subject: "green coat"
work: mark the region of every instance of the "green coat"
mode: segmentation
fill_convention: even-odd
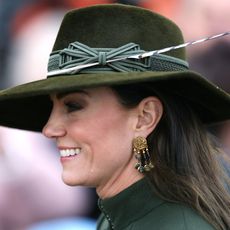
[[[117,195],[111,198],[103,200],[99,199],[99,207],[102,213],[98,221],[97,230],[108,230],[112,229],[119,230],[213,230],[214,228],[202,217],[194,210],[184,205],[168,202],[161,199],[153,193],[152,186],[151,188],[146,179],[142,179]]]

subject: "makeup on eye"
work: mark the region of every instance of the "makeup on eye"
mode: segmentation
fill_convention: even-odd
[[[79,92],[75,93],[68,93],[61,95],[63,96],[57,95],[57,99],[58,97],[61,102],[62,100],[63,105],[66,107],[67,111],[68,112],[72,112],[77,111],[82,109],[86,106],[87,102],[88,94],[84,92]]]
[[[67,112],[71,113],[69,112],[72,112],[77,111],[83,109],[83,105],[82,105],[78,102],[74,101],[70,101],[66,100],[68,101],[64,102],[65,108],[66,106]]]

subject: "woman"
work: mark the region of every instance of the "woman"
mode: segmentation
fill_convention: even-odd
[[[205,128],[206,124],[222,121],[230,117],[230,99],[229,95],[208,82],[201,76],[189,70],[183,48],[145,58],[139,56],[145,51],[156,50],[184,43],[181,33],[176,25],[167,19],[150,11],[135,7],[111,4],[95,6],[72,11],[65,16],[59,31],[49,62],[47,79],[5,90],[0,93],[0,106],[4,112],[0,116],[0,123],[5,126],[36,131],[42,131],[45,136],[56,140],[60,153],[63,170],[62,177],[64,182],[69,185],[95,186],[99,197],[99,206],[102,212],[98,225],[98,230],[107,229],[182,229],[191,230],[228,229],[230,225],[230,197],[225,188],[227,181],[217,161],[219,150],[214,145]],[[131,55],[137,55],[139,59],[125,58]]]

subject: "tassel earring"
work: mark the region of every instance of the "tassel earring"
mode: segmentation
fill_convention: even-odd
[[[135,156],[138,161],[135,166],[136,169],[141,173],[147,172],[151,170],[154,166],[151,161],[150,156],[148,149],[147,140],[143,137],[139,137],[141,136],[134,138],[133,143],[133,151]]]

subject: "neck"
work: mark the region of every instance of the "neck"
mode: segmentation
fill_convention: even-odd
[[[127,169],[117,175],[115,175],[108,181],[102,185],[98,186],[96,189],[96,191],[99,197],[102,199],[108,198],[114,196],[130,186],[136,182],[144,177],[144,175],[140,173],[135,169],[134,170],[133,166],[131,170]]]

